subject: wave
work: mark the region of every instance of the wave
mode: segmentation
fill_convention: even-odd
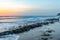
[[[24,26],[24,24],[37,23],[37,22],[41,22],[41,21],[49,18],[49,19],[54,17],[27,17],[27,18],[16,18],[16,19],[13,18],[10,18],[10,20],[9,21],[12,19],[14,19],[12,22],[8,22],[6,21],[6,22],[0,22],[0,30],[2,30],[0,33],[5,31],[9,31],[16,28],[18,28],[21,25],[21,26]],[[13,34],[11,35],[11,34],[10,35],[7,35],[5,36],[5,40],[15,40],[15,38],[17,38],[16,40],[18,39],[18,36]],[[15,20],[18,19],[18,21],[15,22],[13,22]],[[0,38],[0,40],[4,39],[4,36],[2,38]],[[9,38],[7,36],[9,36]],[[4,19],[5,20],[5,19]],[[0,20],[1,21],[1,20]],[[10,37],[11,37],[11,38]]]

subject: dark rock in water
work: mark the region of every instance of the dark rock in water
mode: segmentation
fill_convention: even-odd
[[[59,18],[53,18],[51,19],[47,19],[44,21],[49,21],[49,23],[53,23],[52,24],[59,21]]]
[[[41,36],[51,36],[51,33],[55,31],[53,30],[47,29],[49,30],[43,31],[43,32]]]
[[[49,33],[55,32],[55,30],[49,28],[45,31]]]
[[[49,23],[53,24],[55,22],[52,21]]]
[[[40,38],[43,40],[48,40],[48,38]]]
[[[50,23],[46,22],[41,22],[40,24],[44,25],[48,25]]]
[[[35,23],[39,26],[36,27],[40,26],[39,27],[43,26],[42,25],[41,23]]]
[[[43,32],[41,36],[51,36],[51,34],[45,31],[46,32]]]
[[[7,31],[0,33],[0,36],[12,34],[14,34],[10,31]]]
[[[54,30],[47,30],[46,32],[50,33],[54,32]]]
[[[52,31],[47,31],[48,33],[52,33]]]
[[[58,13],[57,16],[60,16],[60,13]]]
[[[16,34],[29,31],[31,29],[42,26],[41,24],[31,24],[33,25],[29,25],[23,26],[24,27],[19,26],[20,28],[14,30],[8,31],[7,31],[0,33],[0,36],[11,34]]]
[[[40,35],[43,36],[52,36],[49,34],[42,34],[44,35]]]

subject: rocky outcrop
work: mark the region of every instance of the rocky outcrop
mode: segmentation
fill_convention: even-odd
[[[0,33],[0,36],[11,34],[17,34],[29,31],[31,29],[38,27],[42,27],[43,25],[47,25],[51,23],[58,22],[60,20],[57,18],[50,18],[52,19],[48,19],[44,20],[44,22],[35,23],[28,25],[27,24],[22,26],[20,26],[16,29],[8,31],[7,31]]]

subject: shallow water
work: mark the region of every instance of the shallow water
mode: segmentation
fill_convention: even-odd
[[[30,31],[18,34],[10,35],[2,36],[0,39],[1,40],[5,40],[3,39],[8,40],[43,40],[40,38],[49,38],[48,40],[55,40],[60,40],[60,30],[59,32],[60,26],[59,28],[60,24],[59,22],[57,22],[53,24],[45,25],[43,26],[38,28],[32,29]],[[47,30],[49,30],[47,29],[53,30],[55,31],[51,33],[51,36],[45,36],[41,36],[43,33],[44,32]],[[50,38],[50,37],[53,38],[51,39]]]
[[[57,23],[52,24],[41,27],[37,28],[34,29],[29,31],[30,32],[26,32],[18,35],[20,35],[20,36],[19,40],[43,40],[40,38],[46,38],[44,37],[48,38],[52,37],[52,39],[47,39],[50,40],[59,40],[60,38],[60,30],[59,32],[60,26],[59,28],[60,24],[60,23],[57,22]],[[41,36],[43,32],[44,32],[48,29],[53,30],[56,32],[52,32],[51,35],[52,36]]]
[[[32,17],[28,16],[24,16],[26,17],[22,16],[24,17],[0,17],[0,29],[1,31],[0,32],[6,31],[11,29],[12,28],[16,28],[18,26],[31,23],[40,22],[40,21],[48,18],[52,18],[50,17],[43,17],[35,16],[37,17],[33,16]]]
[[[54,38],[56,39],[54,40],[59,39],[60,35],[59,37],[60,33],[59,31],[60,27],[59,28],[60,24],[59,26],[60,23],[58,22],[57,22],[53,24],[45,25],[43,26],[38,28],[32,29],[30,31],[18,34],[7,35],[0,37],[0,40],[41,40],[42,36],[41,36],[44,31],[45,33],[45,30],[49,29],[47,28],[54,30],[56,31],[52,33],[52,35],[53,39],[50,40],[53,40]],[[38,22],[44,20],[48,18],[54,18],[52,17],[21,17],[23,18],[19,17],[2,17],[4,18],[0,17],[0,32],[6,31],[9,30],[13,30],[11,29],[16,28],[21,25],[32,23]]]

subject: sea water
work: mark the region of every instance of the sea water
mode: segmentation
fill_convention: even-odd
[[[0,32],[8,31],[9,30],[13,30],[11,29],[16,28],[21,25],[32,23],[39,22],[46,19],[50,18],[54,18],[56,16],[1,16],[0,19]],[[13,34],[7,35],[0,37],[0,40],[29,40],[31,37],[31,40],[34,40],[32,39],[37,40],[36,36],[38,36],[37,34],[41,34],[37,31],[40,31],[42,29],[43,30],[47,28],[48,27],[41,27],[43,28],[38,29],[40,28],[37,28],[26,33],[17,34]],[[50,24],[50,26],[51,26],[51,25]],[[53,27],[52,26],[52,28],[53,28]],[[39,33],[37,33],[37,32],[38,32]],[[26,37],[26,35],[27,35],[27,36]],[[33,35],[33,36],[32,37],[32,35]],[[39,38],[40,37],[38,37],[38,38]]]

